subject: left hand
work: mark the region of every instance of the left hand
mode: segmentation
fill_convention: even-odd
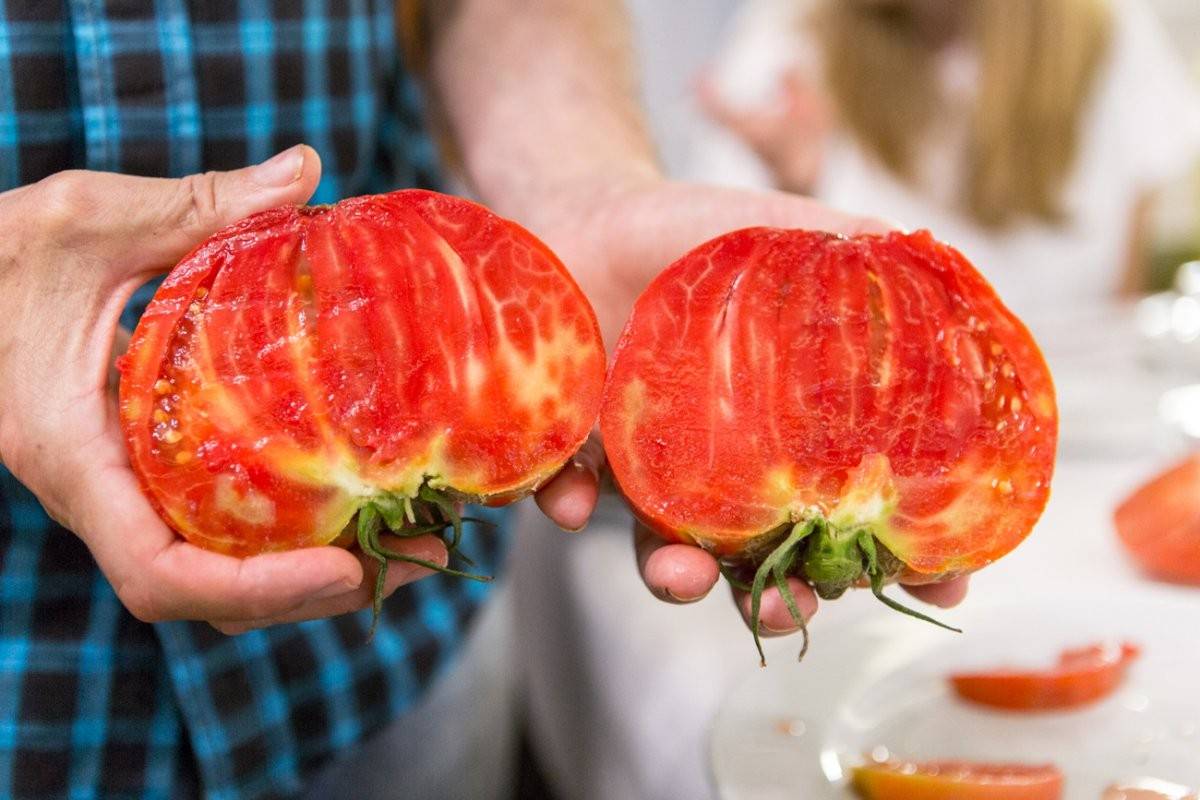
[[[645,177],[622,182],[602,180],[574,185],[546,195],[518,221],[540,236],[563,260],[596,308],[606,343],[612,348],[637,296],[653,277],[685,252],[723,232],[756,225],[819,229],[845,234],[887,231],[891,226],[880,221],[836,212],[810,199],[779,192],[761,192],[683,183]],[[645,583],[656,596],[672,602],[693,602],[704,597],[720,577],[715,558],[696,546],[665,543],[642,528],[636,536],[638,563]],[[582,529],[595,506],[604,450],[595,438],[582,449],[573,462],[537,494],[537,502],[546,515],[564,529]],[[775,588],[763,593],[761,617],[765,634],[789,633],[798,629]],[[909,589],[919,599],[942,606],[955,605],[966,593],[966,579]],[[805,617],[816,611],[816,597],[808,586],[793,578],[791,588]],[[748,617],[748,598],[739,597],[739,606]]]

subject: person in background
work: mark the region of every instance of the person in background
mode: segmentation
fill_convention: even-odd
[[[0,797],[218,798],[315,797],[504,797],[508,786],[489,770],[506,721],[472,686],[416,716],[412,710],[434,678],[453,663],[486,592],[414,569],[391,569],[388,590],[412,582],[387,604],[373,640],[366,636],[372,567],[350,551],[326,547],[237,559],[199,549],[173,536],[138,490],[119,433],[110,366],[123,344],[119,320],[131,293],[221,227],[262,209],[439,181],[439,167],[395,33],[397,22],[425,47],[426,79],[466,180],[483,202],[530,228],[558,252],[595,304],[609,342],[647,279],[681,252],[726,229],[753,224],[804,226],[848,233],[880,226],[794,196],[674,183],[662,177],[635,101],[623,15],[616,0],[462,0],[452,3],[65,3],[32,0],[0,6],[0,462]],[[717,581],[717,564],[700,549],[644,541],[638,560],[647,585],[659,596],[696,601]],[[593,442],[537,498],[542,510],[563,528],[583,528],[595,503],[603,452]],[[388,542],[393,549],[444,563],[442,543],[428,537]],[[795,628],[777,593],[764,601],[764,622],[779,632]],[[369,741],[388,745],[350,758],[339,780],[326,779],[333,756]],[[931,590],[946,603],[961,596],[962,584]],[[811,615],[816,599],[797,583],[802,608]],[[432,768],[425,759],[435,746],[442,760]]]
[[[751,0],[700,88],[701,102],[724,131],[705,133],[697,143],[690,172],[737,185],[770,185],[816,197],[830,205],[930,229],[973,259],[1013,309],[1035,321],[1067,306],[1105,302],[1143,287],[1146,261],[1146,238],[1156,192],[1185,174],[1200,151],[1200,100],[1149,7],[1135,0]]]

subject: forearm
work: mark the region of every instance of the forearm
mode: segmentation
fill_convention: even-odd
[[[616,0],[460,0],[433,5],[432,80],[469,180],[483,199],[503,213],[521,218],[562,187],[587,181],[629,183],[657,176],[656,158],[637,99],[635,74],[625,11]]]

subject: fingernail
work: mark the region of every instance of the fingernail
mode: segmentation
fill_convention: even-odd
[[[575,470],[585,472],[595,479],[599,479],[599,471],[597,465],[593,463],[591,459],[584,459],[577,456],[571,459],[571,465]]]
[[[700,594],[690,597],[685,597],[675,593],[668,589],[664,589],[664,594],[672,601],[685,604],[692,603],[704,598],[708,592],[704,592]]]
[[[794,625],[783,628],[777,628],[766,623],[766,620],[760,620],[761,627],[767,632],[774,634],[784,635],[792,633],[799,629],[799,625]]]
[[[327,599],[336,597],[359,588],[359,584],[347,578],[341,578],[324,587],[313,595],[313,599]]]
[[[280,153],[251,169],[251,177],[255,183],[268,187],[285,187],[298,180],[303,171],[304,161],[304,156],[302,147],[298,145]]]

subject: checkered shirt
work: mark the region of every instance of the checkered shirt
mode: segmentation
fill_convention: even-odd
[[[301,791],[306,773],[401,714],[450,660],[487,588],[477,583],[434,577],[400,589],[388,602],[375,638],[366,642],[369,616],[364,613],[227,637],[200,623],[142,624],[125,611],[80,540],[48,519],[34,496],[0,466],[0,798],[246,798],[289,797]],[[319,150],[325,170],[314,202],[404,186],[430,186],[436,175],[435,151],[421,129],[416,89],[400,67],[390,2],[378,0],[0,0],[0,191],[32,182],[68,167],[167,177],[239,167],[304,141]],[[475,530],[466,548],[485,571],[494,571],[502,539]],[[125,318],[131,324],[148,297],[143,290]],[[500,511],[473,511],[503,523]]]

